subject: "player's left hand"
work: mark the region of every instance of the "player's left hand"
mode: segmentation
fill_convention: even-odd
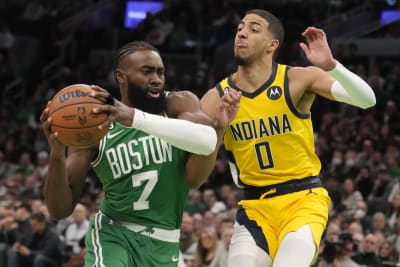
[[[310,63],[326,71],[333,69],[336,65],[336,61],[333,57],[324,31],[318,28],[314,27],[308,27],[302,34],[306,41],[306,43],[300,43],[300,47],[301,47]]]
[[[225,129],[228,125],[233,119],[236,115],[239,109],[240,100],[241,96],[241,92],[231,88],[230,88],[226,90],[226,92],[221,98],[220,102],[217,108],[216,118],[217,128],[220,128]]]
[[[116,121],[129,128],[132,124],[134,109],[124,104],[120,101],[112,97],[112,95],[105,89],[95,85],[90,85],[94,91],[92,96],[101,100],[106,103],[100,107],[95,108],[93,112],[98,113],[109,113],[108,120],[98,127],[108,127],[112,121]]]

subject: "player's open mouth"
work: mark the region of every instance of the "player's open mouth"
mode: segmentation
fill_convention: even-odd
[[[149,90],[148,93],[151,97],[155,98],[159,98],[161,93],[161,91],[157,90]]]

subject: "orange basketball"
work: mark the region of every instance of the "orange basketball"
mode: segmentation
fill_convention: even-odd
[[[51,128],[51,132],[58,132],[58,139],[66,145],[75,146],[88,146],[96,144],[101,140],[108,130],[106,126],[101,130],[97,127],[107,120],[108,114],[96,114],[92,112],[94,108],[105,103],[95,98],[90,96],[90,94],[93,90],[89,85],[81,84],[73,84],[61,89],[53,98],[49,107],[49,117],[52,117]]]

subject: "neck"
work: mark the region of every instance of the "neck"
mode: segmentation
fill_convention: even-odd
[[[240,65],[237,72],[233,74],[233,80],[236,85],[243,90],[247,92],[254,92],[263,84],[268,80],[272,73],[272,60],[260,60],[248,65],[244,66],[245,65]]]

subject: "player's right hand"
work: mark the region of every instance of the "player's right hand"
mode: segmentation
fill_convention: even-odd
[[[51,117],[49,117],[49,106],[51,102],[52,101],[48,101],[46,108],[42,111],[40,118],[40,121],[42,125],[42,128],[46,136],[51,149],[52,154],[63,156],[65,152],[65,145],[59,141],[57,137],[58,133],[56,132],[53,133],[51,130]]]
[[[238,111],[240,106],[241,92],[231,88],[229,88],[226,92],[221,98],[221,100],[218,107],[217,108],[216,119],[217,123],[217,127],[225,129],[228,125],[233,119],[236,115]]]

